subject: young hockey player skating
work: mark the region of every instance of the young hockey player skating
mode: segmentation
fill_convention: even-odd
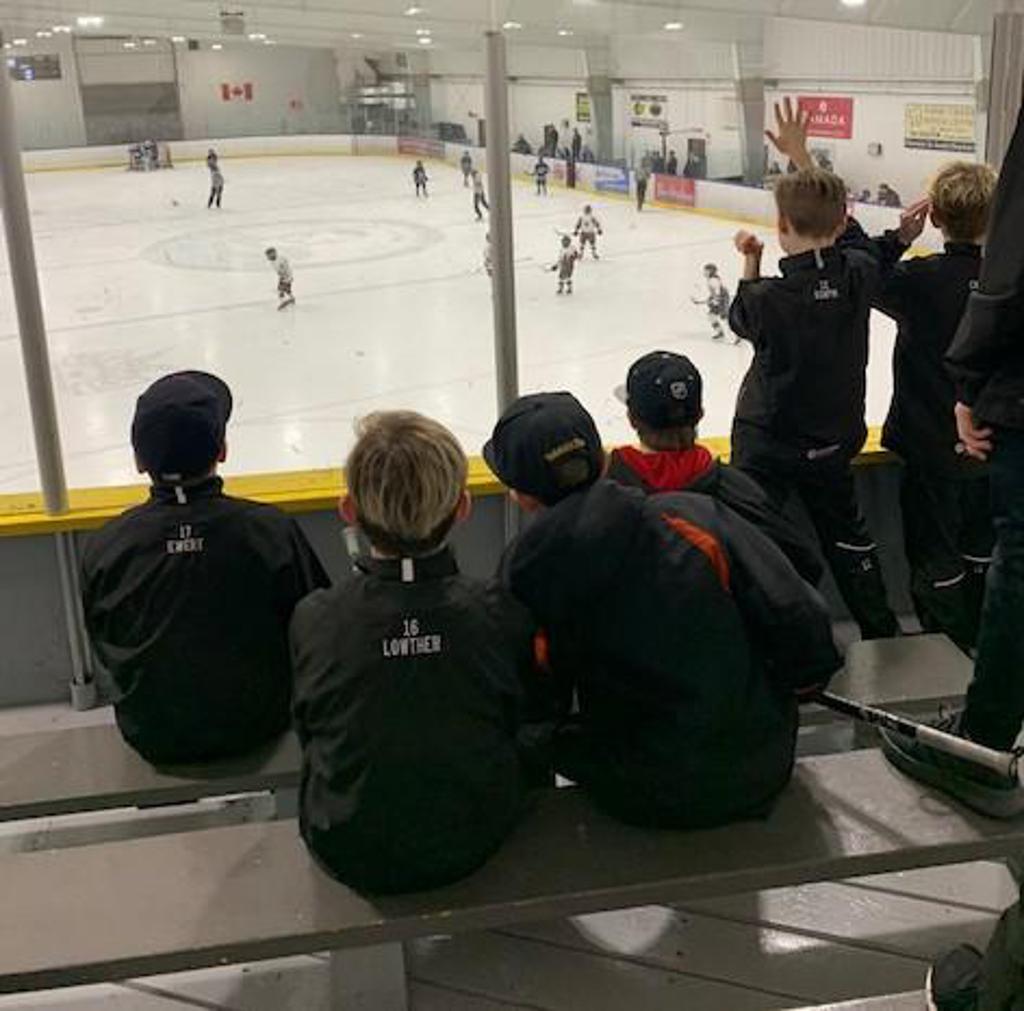
[[[730,304],[730,295],[719,274],[717,264],[706,264],[703,270],[707,291],[706,297],[694,297],[692,300],[694,304],[706,306],[708,319],[713,331],[713,340],[722,340],[725,336],[724,322],[728,319]],[[739,343],[739,338],[735,337],[733,343]]]
[[[581,258],[581,254],[573,247],[571,238],[566,234],[561,241],[561,249],[558,261],[550,268],[552,272],[557,271],[559,279],[557,294],[573,294],[573,278],[576,262]]]
[[[417,161],[413,173],[413,177],[417,199],[421,196],[428,197],[427,187],[428,179],[426,171],[422,161]]]
[[[271,247],[266,250],[266,257],[275,268],[278,278],[278,290],[279,302],[278,309],[281,310],[295,304],[295,299],[293,293],[293,274],[288,260],[279,254],[275,248]]]
[[[460,166],[463,174],[464,182],[464,187],[469,188],[473,171],[473,161],[472,157],[468,151],[465,150],[460,160]]]
[[[591,205],[586,205],[581,216],[577,222],[574,232],[579,239],[579,253],[581,260],[589,243],[594,259],[599,259],[596,246],[596,239],[598,235],[603,235],[603,230],[599,222],[594,215]]]
[[[222,198],[224,187],[224,177],[215,161],[210,170],[211,188],[208,203],[208,209],[212,209],[214,205],[219,209],[221,208]]]
[[[487,200],[482,177],[478,170],[473,170],[472,174],[473,192],[473,205],[477,220],[482,222],[483,218],[481,208],[490,209]]]
[[[550,170],[542,155],[538,160],[533,171],[536,182],[536,191],[537,195],[547,195],[548,191],[547,184],[548,177]]]

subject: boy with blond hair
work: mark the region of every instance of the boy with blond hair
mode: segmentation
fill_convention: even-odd
[[[518,743],[525,684],[533,669],[533,631],[528,613],[502,590],[460,574],[448,539],[452,528],[470,515],[466,457],[454,436],[438,423],[413,412],[385,412],[363,419],[346,466],[348,489],[340,504],[343,518],[360,529],[370,544],[370,556],[356,558],[357,571],[331,591],[313,594],[296,609],[291,631],[295,673],[294,718],[304,753],[300,821],[303,838],[319,863],[332,875],[357,889],[378,893],[413,891],[445,885],[474,871],[497,849],[518,818],[526,791]]]
[[[989,501],[989,484],[985,466],[966,455],[957,433],[955,417],[956,392],[944,362],[982,268],[982,249],[996,188],[996,173],[985,164],[954,162],[944,167],[933,180],[929,194],[931,221],[945,237],[944,253],[910,260],[897,266],[875,304],[899,324],[894,354],[894,389],[882,443],[905,461],[901,493],[905,547],[911,571],[911,592],[919,619],[925,631],[944,632],[967,652],[976,645],[986,576],[994,540]]]
[[[807,509],[839,589],[866,640],[899,635],[899,625],[889,605],[876,551],[857,501],[851,464],[866,440],[865,402],[871,306],[896,262],[923,229],[927,206],[917,205],[904,213],[899,231],[871,241],[847,215],[847,193],[841,178],[813,166],[807,147],[807,115],[795,113],[788,99],[784,111],[776,107],[778,134],[768,133],[777,148],[798,166],[798,171],[781,179],[775,189],[780,244],[787,256],[780,262],[782,277],[761,278],[762,242],[749,232],[738,233],[735,246],[744,258],[744,274],[729,315],[733,332],[752,343],[756,355],[739,393],[732,440],[734,465],[751,474],[780,506],[795,492]]]

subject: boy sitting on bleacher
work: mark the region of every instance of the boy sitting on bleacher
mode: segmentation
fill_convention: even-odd
[[[225,429],[233,406],[230,390],[220,379],[203,372],[182,372],[159,379],[138,400],[131,437],[140,472],[148,472],[152,481],[149,501],[107,524],[89,539],[81,567],[84,614],[93,650],[110,679],[117,722],[127,742],[154,763],[192,763],[247,753],[279,736],[288,726],[291,691],[288,624],[297,601],[330,582],[297,523],[275,508],[225,495],[216,467],[226,458]]]
[[[513,594],[528,606],[546,634],[551,675],[578,698],[578,719],[567,718],[556,739],[557,770],[582,785],[611,813],[631,823],[673,828],[700,827],[764,814],[789,780],[794,759],[798,696],[824,685],[840,665],[825,604],[769,539],[732,511],[708,496],[683,493],[652,495],[603,479],[604,452],[592,417],[570,393],[551,393],[520,397],[499,420],[483,456],[534,520],[507,551],[502,574]]]
[[[629,423],[637,434],[639,445],[620,447],[609,454],[606,476],[624,485],[642,488],[647,493],[687,491],[714,496],[760,529],[780,547],[804,579],[816,586],[822,577],[823,567],[809,538],[768,498],[757,482],[740,471],[716,460],[709,450],[697,443],[697,428],[703,416],[701,374],[687,356],[657,350],[638,359],[629,370],[626,383],[614,393],[627,407]]]
[[[344,518],[361,529],[371,545],[370,556],[356,559],[357,571],[332,590],[313,594],[297,608],[291,629],[296,676],[294,715],[304,754],[301,805],[301,834],[320,864],[333,876],[360,890],[379,893],[414,891],[440,886],[471,873],[497,849],[520,815],[526,787],[517,738],[523,713],[524,687],[533,670],[533,631],[529,614],[500,588],[462,575],[447,540],[455,523],[469,517],[466,458],[455,437],[441,425],[410,411],[375,414],[362,422],[346,468],[348,492],[341,505]]]
[[[903,458],[902,499],[904,541],[912,576],[911,591],[919,619],[925,631],[946,633],[966,652],[976,646],[985,581],[994,542],[987,467],[967,455],[957,433],[955,416],[956,392],[944,360],[958,329],[972,291],[977,288],[982,266],[982,249],[996,187],[996,174],[989,166],[959,161],[942,168],[930,188],[931,220],[945,238],[945,252],[899,263],[875,304],[896,321],[899,327],[894,356],[893,398],[883,433],[883,444]]]

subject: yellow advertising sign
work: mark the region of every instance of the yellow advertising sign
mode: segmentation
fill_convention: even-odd
[[[907,104],[905,108],[905,144],[906,148],[971,153],[976,150],[975,123],[975,110],[973,106],[961,104]]]

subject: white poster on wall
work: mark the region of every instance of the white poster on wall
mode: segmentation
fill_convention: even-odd
[[[664,95],[640,94],[630,94],[630,103],[631,123],[633,127],[668,130],[668,97]]]

